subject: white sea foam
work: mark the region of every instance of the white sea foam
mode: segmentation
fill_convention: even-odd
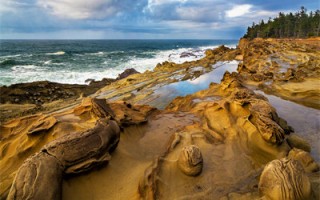
[[[0,58],[12,58],[21,56],[21,54],[18,54],[14,55],[10,55],[4,56],[0,56]]]
[[[50,53],[46,53],[46,55],[63,55],[66,53],[63,51],[56,51],[58,52]]]
[[[31,65],[17,65],[12,67],[11,71],[1,72],[0,75],[1,84],[9,84],[46,80],[54,82],[74,84],[74,83],[81,84],[85,84],[86,79],[91,79],[100,80],[107,77],[110,78],[115,78],[126,69],[133,68],[142,73],[148,70],[153,70],[156,65],[165,61],[168,61],[178,63],[182,63],[188,61],[197,60],[203,58],[206,50],[215,48],[218,46],[204,46],[206,47],[192,48],[182,48],[170,50],[156,50],[152,52],[145,52],[151,57],[147,58],[142,58],[135,55],[128,57],[118,58],[118,60],[114,60],[111,58],[107,58],[101,62],[100,69],[93,65],[80,69],[74,68],[72,69],[67,66],[70,64],[60,63],[55,63],[50,60],[42,61],[43,66]],[[53,69],[51,65],[66,65],[62,68]],[[66,52],[58,51],[60,52],[50,53],[50,55],[62,55]],[[95,53],[100,56],[106,55],[106,53],[100,52]],[[115,67],[111,67],[114,62],[120,63]],[[5,82],[6,79],[9,82]]]
[[[106,54],[106,52],[98,51],[100,52],[92,53],[88,53],[88,55],[102,56],[102,55]]]
[[[44,64],[47,65],[51,64],[53,62],[50,60],[46,61],[44,61]]]
[[[97,72],[92,72],[85,75],[91,75],[80,81],[84,83],[86,79],[90,78],[91,79],[95,79],[100,80],[103,78],[107,77],[111,78],[115,78],[126,69],[133,68],[142,73],[147,70],[152,71],[156,65],[165,61],[168,61],[177,63],[181,63],[189,61],[196,60],[203,58],[207,49],[212,49],[218,46],[205,46],[207,47],[195,48],[182,48],[170,50],[166,50],[154,52],[146,52],[149,54],[156,54],[150,58],[141,58],[134,55],[130,57],[128,61],[124,62],[113,68],[108,68],[103,71]],[[112,61],[106,60],[102,64],[107,66]],[[188,56],[182,57],[183,53],[188,54]]]
[[[13,72],[18,72],[20,73],[28,71],[33,71],[37,69],[41,69],[41,67],[34,65],[18,65],[14,66],[11,68]]]

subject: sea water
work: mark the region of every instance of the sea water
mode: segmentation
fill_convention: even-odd
[[[151,70],[159,63],[166,61],[181,63],[186,61],[197,60],[205,56],[205,50],[215,48],[222,44],[231,47],[235,47],[238,41],[234,40],[0,40],[0,85],[10,85],[12,84],[45,80],[62,83],[79,84],[85,84],[88,79],[100,80],[103,78],[116,78],[118,74],[129,68],[134,68],[140,72]]]

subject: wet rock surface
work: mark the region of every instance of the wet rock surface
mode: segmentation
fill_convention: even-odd
[[[255,39],[251,41],[242,38],[239,43],[239,48],[243,56],[243,63],[239,68],[239,72],[249,85],[257,85],[265,91],[301,104],[319,109],[320,96],[319,95],[319,83],[318,78],[320,74],[320,42],[319,38],[311,38],[306,40],[274,39]]]

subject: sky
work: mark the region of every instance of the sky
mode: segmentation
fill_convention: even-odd
[[[301,6],[305,6],[309,11],[319,9],[320,5],[319,0],[227,0],[0,0],[0,39],[238,39],[245,33],[248,26],[255,22],[277,16],[279,12],[297,12]]]

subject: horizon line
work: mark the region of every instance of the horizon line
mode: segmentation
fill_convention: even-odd
[[[239,38],[230,38],[226,39],[210,38],[199,39],[191,38],[184,39],[168,38],[156,38],[152,39],[152,38],[145,39],[137,38],[138,39],[132,38],[128,39],[124,38],[114,39],[110,38],[98,39],[88,38],[90,39],[82,38],[75,39],[63,38],[60,39],[56,38],[31,38],[29,39],[25,38],[19,39],[21,38],[0,38],[0,40],[237,40],[241,39],[241,37]]]

